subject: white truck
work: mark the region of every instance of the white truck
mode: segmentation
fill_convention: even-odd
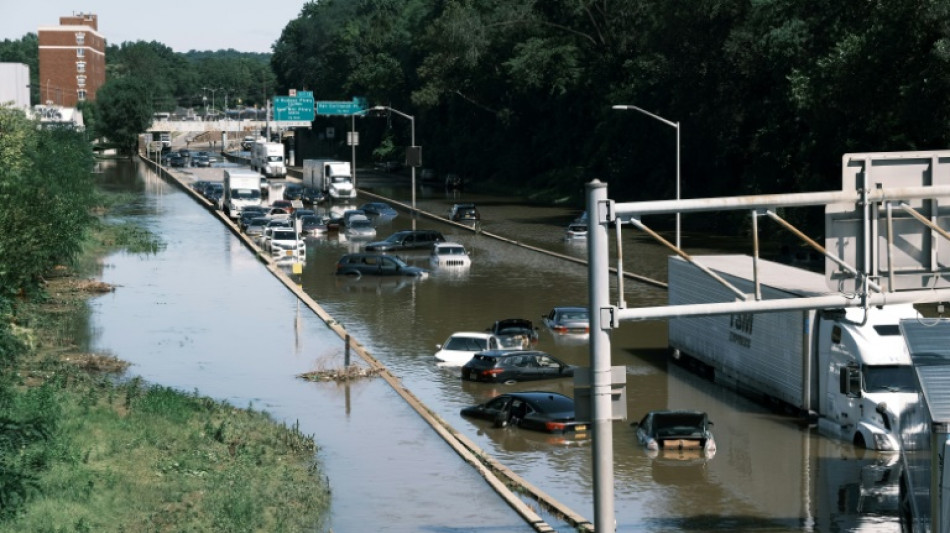
[[[250,165],[252,169],[259,171],[267,178],[277,178],[286,176],[286,169],[284,157],[284,145],[280,143],[257,141],[253,145],[251,151]]]
[[[224,191],[221,198],[219,207],[233,219],[239,218],[245,206],[261,205],[261,176],[257,172],[247,169],[240,168],[236,169],[226,168],[224,172]]]
[[[791,407],[796,413],[816,419],[820,432],[870,449],[893,452],[899,450],[897,420],[906,407],[916,401],[917,391],[910,359],[898,326],[900,319],[920,317],[911,304],[866,309],[805,310],[673,318],[668,323],[669,341],[674,358],[685,357],[702,364],[701,368],[716,382],[774,406]],[[694,265],[676,256],[669,259],[669,304],[674,305],[728,302],[737,299],[733,292]],[[763,299],[829,295],[824,275],[769,261],[759,260],[757,274]],[[698,256],[694,259],[746,294],[754,293],[752,258],[743,254],[718,256]]]
[[[347,200],[356,198],[356,191],[353,185],[351,166],[349,162],[325,159],[304,159],[303,164],[303,174],[302,179],[304,187],[310,187],[323,191],[333,200]]]
[[[914,374],[920,393],[917,401],[903,412],[900,421],[900,445],[902,469],[899,486],[900,513],[903,530],[915,533],[944,532],[950,531],[950,456],[950,354],[950,319],[901,320],[900,326],[914,370]]]

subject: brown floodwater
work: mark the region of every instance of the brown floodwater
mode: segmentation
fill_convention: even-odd
[[[119,216],[133,218],[163,237],[167,248],[154,255],[113,254],[104,261],[101,278],[119,288],[93,302],[91,348],[133,362],[132,372],[155,382],[264,410],[314,436],[333,491],[330,525],[334,531],[528,531],[532,530],[381,380],[363,380],[348,385],[308,382],[294,377],[301,372],[342,363],[343,343],[307,309],[209,212],[143,165],[108,164],[103,177],[115,188],[140,193],[140,202]],[[896,531],[896,464],[893,457],[869,453],[823,437],[792,419],[773,413],[668,362],[665,322],[625,324],[611,333],[613,364],[626,366],[628,421],[613,423],[617,531]],[[333,274],[336,259],[362,244],[334,236],[308,239],[307,262],[298,283],[433,411],[519,475],[584,516],[593,518],[590,444],[465,420],[458,410],[504,391],[542,389],[574,395],[569,379],[504,386],[460,382],[458,368],[436,366],[432,353],[453,331],[486,329],[498,318],[521,317],[536,321],[554,305],[587,305],[587,268],[420,216],[416,227],[437,230],[470,249],[474,265],[465,272],[436,271],[426,280],[342,279]],[[710,413],[719,452],[707,462],[651,460],[637,444],[631,423],[653,408],[700,408]],[[574,257],[586,256],[585,244],[562,240],[564,227],[578,212],[567,207],[527,207],[514,199],[463,194],[461,199],[479,204],[483,230]],[[624,234],[624,270],[665,280],[666,251],[629,232]],[[585,340],[556,338],[542,328],[538,347],[572,364],[588,365],[589,351]],[[629,306],[663,304],[667,296],[662,288],[626,281],[625,298]],[[362,174],[359,186],[397,199],[409,196],[404,180]],[[417,202],[422,209],[440,214],[456,199],[438,188],[422,188]],[[412,225],[408,213],[377,229],[379,238]],[[701,253],[704,240],[688,235],[683,241],[692,253]],[[425,255],[409,254],[410,262],[425,266]],[[214,176],[220,168],[194,171]],[[560,532],[572,529],[551,519]]]

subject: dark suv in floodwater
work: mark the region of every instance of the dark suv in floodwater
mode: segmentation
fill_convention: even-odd
[[[367,243],[364,248],[367,251],[374,251],[381,252],[398,250],[431,249],[435,243],[445,242],[445,238],[440,232],[433,230],[404,230],[395,233],[384,239],[386,240]]]
[[[378,253],[355,253],[345,255],[338,261],[335,274],[360,277],[364,275],[385,276],[410,276],[424,278],[428,276],[428,271],[421,268],[409,265],[397,257]]]

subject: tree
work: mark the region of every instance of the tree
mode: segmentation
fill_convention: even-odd
[[[96,114],[99,129],[97,134],[106,138],[119,149],[122,154],[131,155],[137,146],[139,134],[146,131],[151,123],[153,110],[150,104],[148,89],[144,82],[133,78],[118,78],[106,82],[97,92],[96,107]]]

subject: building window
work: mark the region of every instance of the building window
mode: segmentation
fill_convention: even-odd
[[[76,44],[79,45],[83,45],[84,43],[85,34],[82,32],[78,32],[75,34],[76,40]]]
[[[84,48],[78,48],[77,47],[76,52],[77,57],[84,57]]]
[[[86,68],[86,62],[82,61],[78,61],[77,63],[76,61],[77,72],[80,73],[84,73]]]
[[[82,87],[85,85],[86,81],[86,76],[84,75],[78,75],[76,78],[78,87]]]
[[[77,92],[79,102],[80,101],[85,101],[86,99],[86,90],[84,89],[79,89]]]

